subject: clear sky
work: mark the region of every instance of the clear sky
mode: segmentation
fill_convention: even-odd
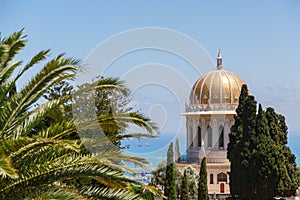
[[[291,135],[300,130],[299,116],[300,108],[300,80],[299,76],[300,70],[300,1],[296,0],[281,1],[277,0],[242,1],[234,0],[186,1],[144,1],[138,0],[118,1],[112,0],[108,1],[92,0],[87,1],[81,0],[50,0],[46,1],[34,0],[0,0],[0,30],[2,37],[25,27],[29,42],[25,52],[20,55],[21,59],[27,59],[39,50],[51,48],[54,55],[65,51],[68,55],[83,59],[101,42],[114,34],[135,28],[150,27],[161,27],[175,30],[185,34],[197,41],[207,52],[214,61],[218,47],[222,49],[225,69],[240,75],[248,84],[250,91],[265,108],[269,106],[275,107],[276,111],[286,116]],[[138,56],[141,62],[141,57],[146,55],[145,64],[152,61],[159,62],[162,55],[149,51],[140,55],[136,54],[123,59],[118,64],[125,64],[129,62],[134,62],[134,56]],[[192,82],[196,81],[195,73],[187,71],[184,75]],[[172,131],[172,124],[165,124],[166,132]],[[110,70],[112,76],[118,74],[118,68]],[[177,65],[183,64],[175,59],[169,63]],[[161,100],[168,99],[163,97],[164,92],[158,92]],[[165,55],[169,60],[173,60],[170,55]],[[174,108],[173,113],[179,113]],[[158,107],[153,109],[162,109]]]

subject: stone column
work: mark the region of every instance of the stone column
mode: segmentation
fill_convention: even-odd
[[[215,150],[218,150],[218,145],[219,133],[217,119],[213,118],[212,121],[212,142],[213,148],[211,149]]]

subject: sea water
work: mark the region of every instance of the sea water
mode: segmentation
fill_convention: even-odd
[[[296,157],[297,166],[299,166],[300,168],[300,131],[294,131],[292,132],[293,131],[289,132],[288,137],[288,145],[290,148],[292,152]]]
[[[131,147],[124,151],[126,153],[137,156],[142,157],[146,159],[151,163],[149,167],[149,168],[153,168],[157,166],[158,163],[166,160],[167,154],[167,150],[170,143],[170,142],[174,141],[174,137],[170,136],[173,134],[162,134],[159,138],[153,139],[149,138],[135,139],[128,141],[122,143],[130,146]],[[296,162],[298,167],[299,166],[300,168],[300,131],[290,131],[288,134],[288,144],[287,144],[290,148],[292,152],[296,157]],[[180,153],[182,154],[186,154],[185,149],[185,140],[179,142],[180,148]]]

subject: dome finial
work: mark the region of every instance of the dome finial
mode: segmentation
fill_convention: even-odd
[[[220,47],[218,50],[217,63],[217,69],[220,70],[223,68],[222,63],[222,58],[220,50]]]

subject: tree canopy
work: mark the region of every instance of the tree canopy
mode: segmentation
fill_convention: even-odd
[[[257,114],[257,104],[253,96],[249,95],[247,85],[242,85],[241,94],[239,100],[239,104],[236,110],[235,123],[231,129],[229,136],[228,152],[227,156],[231,163],[230,176],[230,188],[232,196],[241,199],[270,199],[276,196],[290,196],[294,195],[298,184],[295,177],[296,167],[295,157],[292,153],[287,145],[287,128],[284,116],[277,114],[273,108],[267,108],[265,112],[260,104]]]

